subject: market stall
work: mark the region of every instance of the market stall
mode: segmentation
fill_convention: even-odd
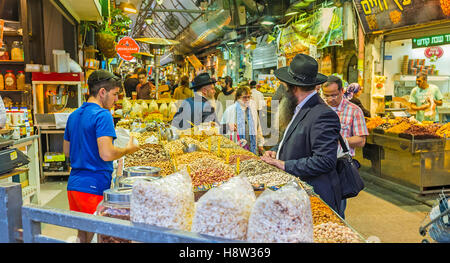
[[[141,149],[119,161],[114,174],[114,187],[112,191],[128,187],[129,191],[129,206],[126,219],[135,222],[178,229],[225,238],[247,241],[260,242],[364,242],[364,238],[353,229],[314,193],[312,187],[289,174],[265,163],[252,153],[240,147],[236,143],[220,134],[214,124],[203,124],[187,130],[177,130],[161,120],[142,121],[140,126],[124,126],[124,122],[136,123],[128,114],[128,118],[119,120],[117,127],[127,129],[141,145]],[[291,239],[285,239],[288,229],[271,231],[269,227],[255,232],[255,227],[260,228],[262,211],[274,209],[275,214],[280,211],[272,206],[272,202],[281,202],[281,206],[289,210],[300,212],[298,216],[299,220],[293,228],[304,229]],[[278,217],[282,220],[293,220],[283,213]],[[107,242],[129,242],[125,240],[107,239]],[[110,216],[123,218],[123,213]],[[219,229],[215,222],[223,222]],[[174,214],[178,215],[178,219],[170,217]],[[239,202],[233,202],[234,198],[239,198]],[[160,207],[157,212],[153,207]],[[172,192],[176,189],[177,194]]]
[[[450,181],[450,141],[448,138],[450,124],[420,123],[411,118],[402,118],[390,119],[376,117],[368,119],[367,124],[370,134],[367,139],[366,146],[363,150],[358,150],[356,158],[361,161],[363,169],[380,177],[385,178],[408,187],[421,194],[445,191],[449,191]]]

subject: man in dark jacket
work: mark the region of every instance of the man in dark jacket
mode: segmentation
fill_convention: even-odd
[[[136,88],[139,83],[137,72],[142,68],[137,68],[134,70],[134,74],[129,77],[124,81],[123,85],[125,90],[126,96],[127,97],[132,97],[132,92],[136,92]]]
[[[338,176],[336,170],[338,139],[340,128],[339,116],[320,98],[316,91],[315,87],[327,81],[327,77],[319,73],[317,61],[312,57],[302,54],[297,54],[289,67],[279,68],[274,75],[288,86],[287,98],[294,112],[293,116],[285,131],[284,135],[280,143],[264,154],[262,160],[300,178],[313,187],[315,192],[335,211],[339,211],[341,198]]]
[[[187,129],[192,127],[192,124],[199,125],[202,123],[214,122],[218,124],[220,123],[217,117],[215,109],[211,103],[214,99],[215,89],[214,83],[217,82],[209,77],[211,76],[207,73],[202,73],[194,78],[193,83],[191,87],[194,91],[194,97],[186,98],[181,104],[172,121],[172,126],[178,129]],[[235,131],[235,125],[222,125],[219,130],[222,133],[227,133],[226,129],[230,128]]]

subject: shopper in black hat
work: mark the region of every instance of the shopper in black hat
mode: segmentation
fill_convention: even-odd
[[[294,114],[284,133],[283,137],[277,146],[268,151],[260,159],[298,177],[312,186],[317,194],[335,211],[339,211],[340,200],[341,202],[339,183],[336,170],[338,139],[340,128],[339,116],[320,98],[316,91],[316,87],[327,81],[327,77],[319,73],[317,61],[312,57],[302,54],[297,54],[289,66],[281,68],[275,71],[275,76],[283,82],[288,88],[286,99],[290,100],[289,105]]]
[[[214,100],[215,88],[214,84],[216,81],[210,77],[209,73],[202,73],[194,78],[192,88],[194,92],[194,97],[188,98],[183,101],[180,106],[172,121],[172,126],[179,129],[187,129],[192,127],[192,124],[199,125],[202,123],[212,122],[219,123],[215,109],[211,103]],[[220,131],[226,133],[225,126],[220,128]]]

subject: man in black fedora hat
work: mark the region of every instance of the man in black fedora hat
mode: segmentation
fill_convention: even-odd
[[[315,192],[334,210],[338,212],[341,199],[338,176],[336,170],[338,139],[340,128],[339,116],[320,98],[316,91],[316,87],[327,81],[327,77],[319,73],[317,61],[312,57],[302,54],[298,54],[293,59],[289,66],[281,68],[275,71],[275,76],[279,79],[288,87],[287,96],[288,102],[293,113],[292,119],[288,125],[280,142],[269,151],[265,152],[262,160],[300,178],[302,180],[313,186]]]
[[[200,125],[201,123],[214,122],[219,124],[219,121],[217,117],[215,107],[213,107],[213,103],[215,91],[215,87],[214,85],[216,81],[210,77],[209,73],[202,73],[194,78],[192,88],[194,92],[194,97],[189,98],[182,101],[180,106],[172,121],[172,126],[178,129],[187,129],[192,127],[192,124],[196,125]],[[226,125],[219,128],[221,132],[226,133]]]

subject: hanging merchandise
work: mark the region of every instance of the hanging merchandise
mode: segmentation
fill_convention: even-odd
[[[317,42],[317,48],[322,49],[331,46],[343,46],[343,30],[342,26],[343,8],[331,7],[327,8],[323,8],[318,11],[317,18],[314,25],[312,31],[312,35],[316,36]]]

